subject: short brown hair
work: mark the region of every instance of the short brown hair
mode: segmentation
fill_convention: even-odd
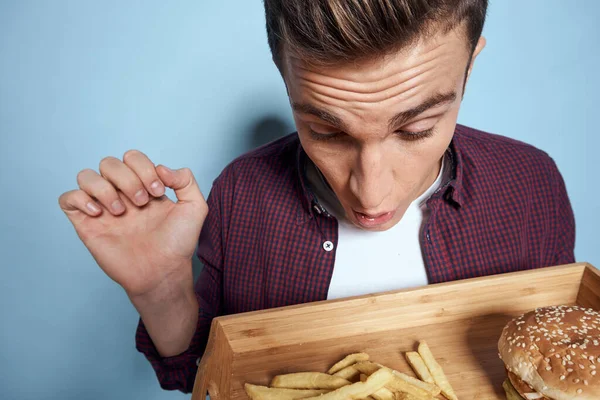
[[[264,0],[268,40],[275,63],[281,68],[283,46],[304,59],[314,62],[327,64],[348,61],[383,54],[405,47],[418,38],[440,28],[448,31],[466,21],[466,34],[471,50],[474,50],[482,32],[487,12],[488,0]]]

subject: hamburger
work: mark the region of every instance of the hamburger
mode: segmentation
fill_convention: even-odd
[[[536,309],[510,321],[504,328],[498,343],[499,357],[504,362],[508,377],[503,384],[508,400],[585,400],[600,399],[600,313],[592,309],[575,306],[555,306]]]

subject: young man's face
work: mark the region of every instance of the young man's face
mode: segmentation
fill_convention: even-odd
[[[440,170],[441,160],[453,136],[463,92],[463,86],[470,56],[465,37],[458,29],[445,35],[441,34],[385,58],[330,67],[312,66],[291,55],[286,56],[284,62],[284,75],[299,135],[303,148],[322,173],[344,208],[348,220],[361,228],[376,231],[386,230],[398,223],[411,203],[433,184]],[[473,57],[473,61],[486,43],[482,38]]]

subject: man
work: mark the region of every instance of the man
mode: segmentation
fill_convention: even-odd
[[[63,194],[59,203],[101,268],[124,289],[141,316],[136,338],[138,348],[151,362],[163,388],[191,392],[198,360],[202,355],[213,317],[220,315],[574,262],[574,218],[562,178],[550,156],[524,143],[456,125],[459,108],[471,70],[486,41],[481,36],[488,0],[265,0],[269,42],[273,57],[285,81],[298,132],[234,160],[215,181],[206,203],[189,169],[175,171],[156,165],[139,151],[128,151],[122,159],[107,157],[100,164],[99,173],[86,169],[78,175],[79,189]],[[194,286],[191,260],[196,245],[205,269]],[[166,186],[174,189],[179,202],[174,203],[164,196]]]

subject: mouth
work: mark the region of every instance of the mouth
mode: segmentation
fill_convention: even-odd
[[[369,214],[363,213],[353,210],[354,215],[356,220],[359,225],[365,228],[373,228],[378,227],[387,223],[394,217],[395,213],[394,211],[376,214]]]

